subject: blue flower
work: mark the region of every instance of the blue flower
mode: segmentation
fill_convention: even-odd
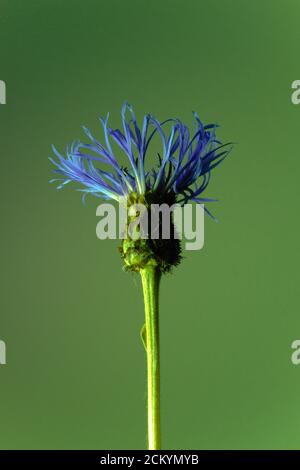
[[[84,192],[83,200],[88,193],[106,199],[113,199],[117,201],[132,194],[139,196],[150,194],[159,196],[161,202],[172,200],[182,204],[192,201],[199,203],[215,201],[215,199],[203,198],[202,194],[209,183],[212,170],[220,164],[228,154],[231,148],[231,144],[222,144],[216,137],[216,124],[203,125],[197,114],[193,112],[195,120],[195,130],[192,136],[186,125],[178,119],[170,119],[160,122],[150,114],[145,115],[141,129],[138,124],[132,106],[126,103],[122,107],[122,130],[109,128],[107,115],[106,119],[100,118],[104,133],[104,142],[100,143],[87,128],[83,127],[85,133],[89,139],[88,144],[77,141],[66,147],[66,156],[63,156],[53,147],[57,160],[51,159],[59,178],[50,181],[60,181],[57,188],[60,189],[70,182],[78,182],[82,187],[77,190]],[[158,164],[150,170],[146,169],[146,155],[150,150],[152,140],[155,135],[159,136],[162,146],[162,154],[158,156]],[[124,153],[128,162],[128,166],[124,168],[118,161],[111,145],[116,144]]]

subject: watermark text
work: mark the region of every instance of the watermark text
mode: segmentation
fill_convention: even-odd
[[[0,340],[0,365],[5,365],[6,363],[6,345],[4,341],[2,340]]]
[[[0,104],[6,104],[6,85],[4,81],[2,80],[0,80]]]
[[[133,240],[144,239],[150,239],[154,240],[161,239],[165,240],[176,239],[184,240],[186,250],[199,250],[203,248],[204,244],[204,204],[186,204],[182,206],[178,204],[174,204],[170,206],[167,204],[152,204],[148,207],[139,203],[128,205],[123,202],[118,205],[118,212],[114,204],[107,203],[100,204],[97,208],[96,215],[101,218],[96,227],[96,235],[100,240],[109,239],[124,239],[129,238]]]

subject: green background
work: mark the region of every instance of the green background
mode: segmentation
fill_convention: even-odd
[[[139,120],[148,111],[162,120],[175,115],[192,124],[191,110],[196,110],[205,122],[219,122],[221,139],[238,142],[229,158],[214,174],[206,195],[220,199],[212,208],[220,223],[206,219],[204,250],[185,253],[185,259],[172,275],[164,276],[161,293],[162,407],[163,448],[168,449],[256,449],[300,448],[300,368],[291,363],[291,342],[300,337],[299,292],[299,189],[300,164],[299,143],[300,107],[291,104],[291,82],[299,78],[299,23],[300,5],[298,0],[197,0],[85,0],[26,0],[0,0],[0,78],[7,84],[7,104],[0,107],[1,165],[1,254],[0,337],[7,344],[7,365],[0,367],[0,448],[140,449],[146,447],[145,356],[138,334],[144,318],[139,276],[123,273],[117,249],[119,241],[100,241],[95,237],[97,199],[91,198],[82,206],[80,194],[69,188],[60,193],[47,183],[51,177],[50,144],[62,149],[73,139],[83,138],[82,123],[102,135],[96,118],[110,110],[112,126],[120,126],[120,108],[125,99],[134,105]]]

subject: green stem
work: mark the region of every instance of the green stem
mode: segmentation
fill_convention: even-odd
[[[145,308],[146,338],[147,368],[148,411],[148,450],[160,450],[160,436],[160,363],[159,340],[159,325],[158,304],[159,284],[161,275],[160,270],[153,266],[149,266],[140,270],[142,282]]]

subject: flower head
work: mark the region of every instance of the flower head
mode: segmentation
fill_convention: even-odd
[[[66,158],[53,147],[57,160],[50,158],[51,162],[55,165],[59,178],[50,181],[60,181],[58,190],[71,182],[76,182],[82,185],[78,190],[83,192],[83,199],[88,194],[107,199],[113,199],[118,201],[133,194],[139,196],[154,195],[160,202],[171,201],[184,204],[191,200],[200,203],[213,201],[214,199],[203,198],[202,194],[209,182],[212,170],[222,162],[229,152],[231,144],[222,144],[216,137],[216,124],[203,125],[197,114],[194,112],[195,124],[195,132],[191,135],[187,126],[179,119],[170,119],[160,122],[150,114],[145,115],[141,129],[138,124],[132,106],[125,102],[122,109],[122,119],[123,129],[112,129],[108,124],[108,114],[105,119],[100,117],[104,133],[104,143],[99,142],[87,128],[83,127],[85,133],[90,140],[86,144],[77,141],[66,147]],[[146,155],[150,152],[151,142],[155,135],[159,135],[162,146],[162,152],[158,156],[157,166],[149,170],[146,169]],[[121,166],[112,148],[113,141],[127,157],[128,164],[126,167]],[[167,126],[170,130],[167,134],[166,130]]]
[[[195,112],[195,130],[192,136],[186,125],[179,119],[168,119],[162,122],[149,114],[145,115],[141,129],[138,124],[132,107],[125,102],[122,109],[122,119],[123,129],[112,129],[108,124],[108,116],[100,119],[104,134],[103,142],[98,141],[87,128],[83,128],[89,140],[86,144],[78,141],[68,145],[65,158],[53,147],[57,160],[51,159],[59,178],[51,181],[59,181],[58,190],[71,182],[78,182],[81,186],[78,190],[83,192],[83,199],[89,194],[106,199],[111,199],[124,203],[129,207],[137,203],[147,207],[146,216],[153,229],[151,211],[154,205],[167,204],[170,208],[174,204],[184,204],[190,201],[201,203],[213,201],[215,199],[203,198],[202,194],[210,180],[211,171],[223,161],[230,149],[228,144],[222,144],[216,137],[216,124],[203,125]],[[168,217],[172,232],[168,239],[161,235],[162,224],[154,225],[158,236],[134,240],[127,230],[120,252],[127,270],[138,271],[150,266],[155,266],[161,272],[167,272],[181,261],[181,246],[177,236],[172,214]],[[153,136],[157,136],[161,146],[156,165],[148,170],[146,157],[154,147]],[[120,164],[120,159],[116,157],[113,148],[117,147],[125,156],[127,162],[125,167]],[[212,216],[208,209],[204,206],[205,211]],[[132,221],[132,217],[128,217],[128,222]]]

